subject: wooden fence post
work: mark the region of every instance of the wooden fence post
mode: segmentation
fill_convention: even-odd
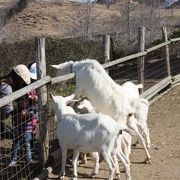
[[[104,59],[105,57],[104,62],[105,63],[106,63],[110,61],[110,35],[105,35],[104,38]]]
[[[38,115],[39,124],[40,142],[41,154],[41,158],[43,165],[45,164],[48,158],[49,152],[49,142],[47,124],[47,90],[46,85],[45,85],[40,88],[38,88],[39,107],[39,113],[38,111],[39,117]],[[46,68],[45,49],[45,38],[35,38],[36,58],[37,67],[37,71],[38,79],[42,79],[41,78],[46,76]]]
[[[169,77],[171,75],[170,66],[170,60],[169,49],[169,45],[166,45],[165,48],[165,54],[166,58],[165,56],[166,60],[167,68],[167,73]],[[167,42],[168,40],[167,31],[166,27],[162,27],[162,37],[164,42]]]
[[[141,52],[143,52],[145,49],[145,27],[139,27],[138,30],[138,41],[139,47],[138,51]],[[139,74],[138,79],[139,77],[138,82],[142,84],[143,84],[143,88],[144,86],[144,56],[143,56],[139,58],[138,61],[138,70]],[[144,88],[140,89],[140,94],[144,92],[143,91]]]

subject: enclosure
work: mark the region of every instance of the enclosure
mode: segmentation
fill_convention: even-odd
[[[48,92],[55,92],[64,95],[71,94],[74,90],[75,85],[74,74],[70,74],[52,78],[46,75],[45,46],[45,38],[36,38],[36,61],[37,63],[39,80],[24,88],[13,93],[9,96],[0,99],[0,107],[3,108],[6,104],[15,101],[16,100],[23,96],[35,88],[38,96],[38,103],[36,104],[38,121],[37,133],[33,140],[34,144],[32,150],[34,159],[38,162],[34,164],[27,163],[25,160],[25,154],[22,143],[18,161],[15,166],[9,167],[8,166],[12,152],[11,150],[12,146],[12,139],[10,135],[11,130],[16,129],[11,124],[11,118],[4,120],[9,127],[6,133],[1,135],[0,143],[1,151],[0,177],[2,180],[9,179],[32,179],[40,174],[41,170],[50,166],[56,167],[59,160],[57,160],[59,152],[57,139],[55,133],[55,126],[53,114],[51,108],[51,101],[49,98]],[[144,84],[144,87],[141,93],[141,96],[147,99],[152,103],[156,99],[155,97],[162,93],[164,90],[169,88],[170,86],[179,82],[180,72],[180,38],[172,39],[168,39],[167,36],[166,28],[163,28],[163,43],[157,45],[146,49],[144,39],[145,39],[144,28],[140,28],[139,33],[139,52],[122,58],[111,61],[109,61],[109,54],[106,52],[108,62],[103,65],[110,75],[118,84],[128,81],[134,82],[135,84],[140,83]],[[133,154],[135,153],[137,157],[140,157],[138,152],[133,149]],[[152,129],[152,133],[156,130]],[[159,157],[151,157],[153,159]],[[53,158],[57,158],[54,161]],[[109,51],[108,48],[105,50]]]

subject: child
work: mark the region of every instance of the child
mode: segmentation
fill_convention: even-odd
[[[14,131],[13,148],[12,147],[13,151],[11,161],[9,165],[9,167],[12,166],[17,163],[19,151],[22,145],[25,147],[25,155],[27,163],[32,161],[31,149],[31,145],[30,144],[32,140],[33,136],[33,131],[32,120],[30,116],[29,105],[28,98],[27,100],[27,95],[23,96],[24,97],[19,98],[19,103],[18,101],[17,107],[14,111],[13,122]]]
[[[34,144],[33,143],[34,138],[36,135],[36,126],[37,122],[36,113],[36,108],[37,96],[35,90],[30,91],[28,94],[21,98],[20,97],[20,101],[18,104],[17,109],[15,113],[16,114],[13,119],[14,127],[18,127],[14,130],[17,132],[14,132],[15,136],[14,140],[13,141],[13,153],[12,157],[11,162],[9,166],[16,164],[18,157],[19,150],[21,145],[23,144],[25,148],[25,153],[26,161],[28,162],[32,162],[32,158],[31,149],[32,149]],[[31,63],[28,67],[30,72],[31,82],[33,82],[36,78],[37,80],[36,67],[36,63]]]

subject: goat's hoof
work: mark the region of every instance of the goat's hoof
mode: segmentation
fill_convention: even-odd
[[[92,172],[94,173],[91,173],[90,177],[93,178],[95,178],[96,174],[97,173]]]
[[[151,158],[147,158],[145,161],[146,164],[151,164]]]
[[[83,164],[87,164],[87,160],[84,160],[80,163]]]
[[[77,180],[77,178],[78,180],[77,175],[73,175],[72,178],[72,180]]]
[[[116,173],[115,177],[116,179],[120,179],[120,173]]]
[[[139,143],[138,142],[133,144],[132,143],[132,147],[136,147]]]

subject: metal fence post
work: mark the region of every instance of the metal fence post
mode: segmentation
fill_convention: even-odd
[[[145,49],[145,27],[139,27],[138,30],[138,41],[139,47],[138,52],[143,52]],[[138,79],[139,77],[138,82],[142,84],[143,84],[143,87],[144,87],[144,56],[143,56],[139,58],[138,61],[138,72],[139,74]],[[141,90],[140,88],[140,93],[143,93],[143,88]]]
[[[165,56],[166,60],[167,68],[167,73],[169,77],[171,75],[170,64],[170,58],[169,49],[169,45],[166,45],[165,48],[165,54],[166,58]],[[167,42],[168,40],[167,31],[166,27],[162,27],[162,37],[164,42]]]
[[[38,88],[38,92],[39,104],[39,111],[41,112],[38,112],[39,116],[38,115],[39,121],[40,141],[41,159],[41,160],[44,166],[48,158],[49,152],[49,142],[47,124],[47,90],[46,85],[45,85],[40,88]],[[45,49],[45,38],[35,38],[36,57],[38,79],[42,79],[41,78],[46,76],[46,68]]]

